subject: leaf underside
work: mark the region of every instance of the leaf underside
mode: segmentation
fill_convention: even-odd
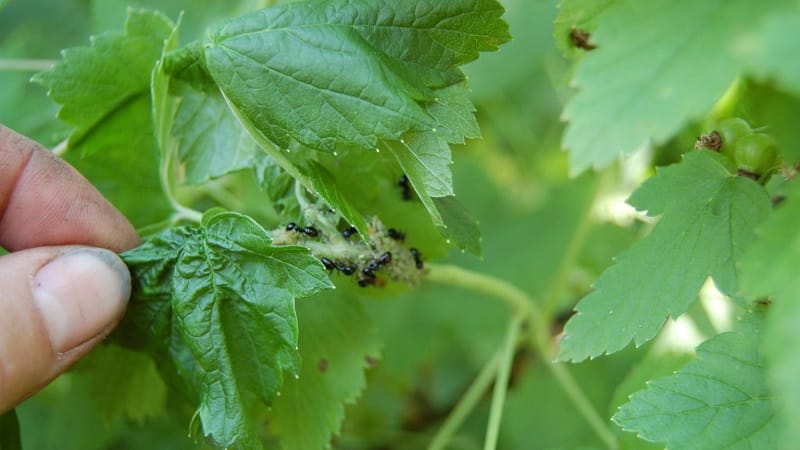
[[[721,334],[697,347],[698,360],[690,363],[674,375],[649,381],[647,389],[634,394],[612,419],[625,430],[638,433],[645,440],[665,443],[668,448],[677,450],[686,449],[706,450],[727,449],[761,449],[776,448],[780,422],[774,412],[773,399],[766,385],[764,365],[759,352],[759,330],[750,326],[740,331]]]
[[[753,230],[768,213],[771,205],[765,190],[755,182],[732,174],[718,154],[708,151],[686,153],[683,162],[660,170],[657,175],[644,183],[629,199],[630,204],[652,216],[664,214],[651,233],[618,258],[615,265],[606,270],[595,283],[593,292],[579,302],[576,308],[577,313],[566,325],[559,356],[561,360],[579,361],[620,350],[633,340],[637,346],[653,338],[668,317],[676,317],[686,310],[709,275],[719,289],[726,294],[735,294],[738,288],[736,263],[753,238]]]

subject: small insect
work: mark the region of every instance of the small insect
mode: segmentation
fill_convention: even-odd
[[[342,231],[342,236],[346,239],[347,239],[358,232],[356,228],[352,226],[349,226]]]
[[[332,271],[337,268],[337,266],[333,261],[326,257],[322,257],[320,260],[325,268],[330,271]]]
[[[723,143],[720,133],[715,130],[710,133],[706,135],[702,135],[698,137],[695,143],[694,148],[699,150],[702,149],[708,149],[718,151],[721,149]]]
[[[321,358],[318,363],[318,368],[320,371],[321,372],[325,372],[327,369],[329,364],[327,359],[325,358]]]
[[[368,367],[372,368],[373,367],[377,364],[377,360],[374,358],[368,355],[366,355],[364,359]]]
[[[315,227],[311,226],[306,226],[299,230],[307,236],[312,237],[317,237],[319,234],[319,232]]]
[[[289,222],[286,226],[286,231],[298,230],[298,224],[294,222]]]
[[[368,272],[372,273],[378,270],[380,266],[378,261],[374,259],[371,259],[367,264],[364,269],[364,273]]]
[[[584,30],[573,28],[570,33],[570,41],[575,47],[580,48],[586,50],[592,50],[598,47],[590,42],[591,34]]]
[[[412,199],[411,188],[408,177],[404,173],[399,179],[397,184],[401,187],[402,193],[402,200],[408,201]]]
[[[348,275],[352,275],[356,271],[355,267],[348,265],[336,265],[336,268],[344,274],[350,276]]]
[[[392,259],[392,255],[391,252],[386,251],[388,252],[382,253],[376,262],[380,265],[385,265],[391,263]]]
[[[366,287],[372,285],[374,285],[377,279],[373,276],[372,278],[360,278],[358,281],[358,286],[361,287]]]
[[[424,265],[424,264],[421,258],[421,254],[418,249],[414,248],[410,248],[410,251],[414,259],[415,263],[417,269],[423,269]]]
[[[387,230],[387,234],[391,239],[402,242],[405,240],[405,235],[404,233],[393,228],[390,228]]]

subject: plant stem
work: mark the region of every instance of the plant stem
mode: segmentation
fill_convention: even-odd
[[[498,350],[489,361],[484,366],[468,388],[461,397],[436,434],[430,444],[427,450],[442,450],[479,402],[494,379],[502,356],[502,350]]]
[[[520,289],[503,280],[491,276],[450,265],[428,264],[429,272],[427,278],[431,281],[460,287],[489,295],[505,302],[513,308],[515,316],[528,320],[533,328],[532,340],[546,366],[580,413],[602,441],[606,444],[607,448],[614,450],[618,448],[618,440],[606,423],[592,406],[585,394],[566,368],[561,363],[555,362],[549,344],[550,338],[548,332],[549,323],[542,314],[536,302]]]
[[[33,59],[0,59],[0,71],[38,72],[50,69],[57,61],[53,60]]]
[[[498,367],[497,375],[495,382],[486,436],[485,441],[484,450],[495,450],[498,440],[504,404],[509,382],[511,369],[512,364],[523,316],[515,314],[510,321],[504,344],[500,351],[502,359]]]

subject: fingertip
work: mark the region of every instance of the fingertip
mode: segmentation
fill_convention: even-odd
[[[0,312],[0,370],[0,411],[10,408],[46,384],[77,361],[110,332],[123,315],[130,295],[130,274],[118,256],[107,250],[88,247],[69,246],[65,247],[45,247],[21,251],[0,257]]]

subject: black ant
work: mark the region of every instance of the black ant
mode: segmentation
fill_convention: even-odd
[[[376,262],[380,265],[384,265],[389,264],[392,260],[392,256],[391,252],[386,251],[388,252],[382,253]]]
[[[397,184],[401,187],[402,191],[402,198],[404,201],[408,201],[412,199],[411,188],[408,177],[404,173],[399,179]]]
[[[405,240],[405,235],[404,233],[393,228],[390,228],[387,230],[387,234],[391,239],[402,242]]]
[[[332,271],[337,268],[337,266],[333,261],[326,257],[322,257],[320,260],[325,268],[330,271]]]
[[[423,269],[424,265],[424,264],[421,258],[421,254],[418,249],[414,248],[410,248],[410,251],[414,259],[415,263],[417,269]]]
[[[350,227],[346,228],[342,231],[342,235],[345,239],[349,239],[349,237],[357,233],[358,232],[356,228],[352,226],[348,226]]]
[[[311,226],[306,226],[299,230],[299,231],[306,235],[306,236],[313,237],[317,237],[319,234],[319,232],[315,227]]]
[[[286,226],[286,231],[288,231],[297,230],[299,227],[297,223],[293,222],[289,222]]]
[[[335,267],[344,274],[349,276],[353,274],[356,270],[353,266],[347,265],[338,265],[338,263]]]
[[[378,268],[377,263],[373,260],[368,266],[361,271],[362,277],[359,277],[358,284],[361,287],[365,287],[376,283],[376,277],[374,271]]]

